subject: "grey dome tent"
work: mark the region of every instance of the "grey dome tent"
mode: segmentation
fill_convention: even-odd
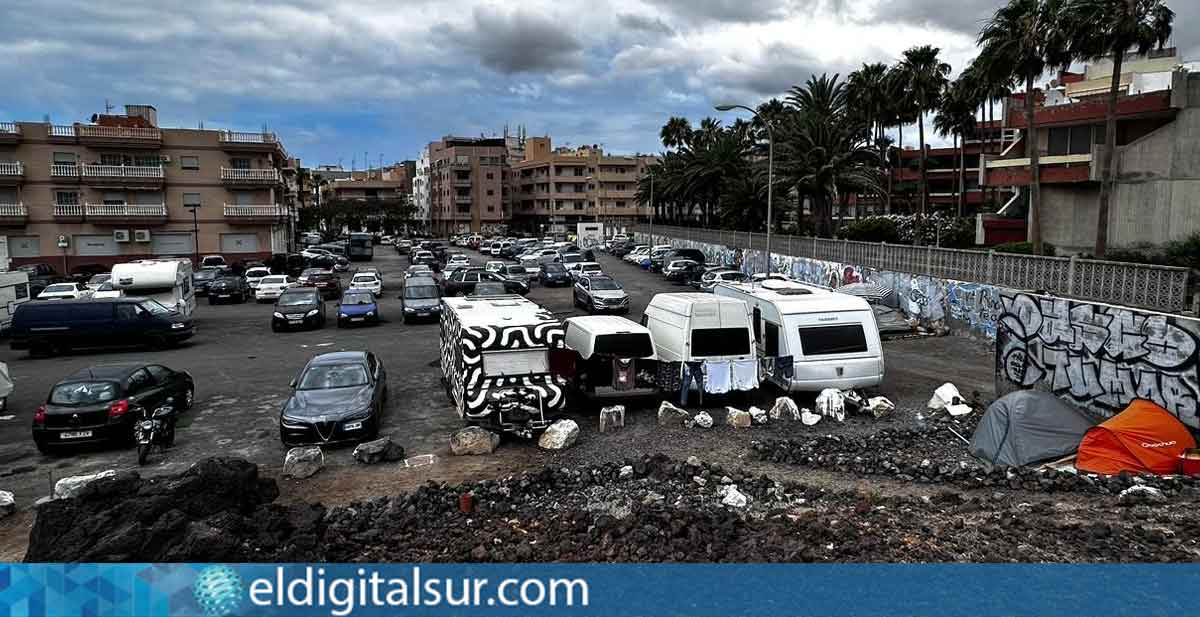
[[[1084,412],[1050,393],[1031,390],[1022,390],[1005,395],[991,404],[980,421],[972,437],[969,449],[970,454],[993,465],[1010,466],[1022,466],[1035,462],[1062,457],[1076,451],[1086,431],[1095,424]]]

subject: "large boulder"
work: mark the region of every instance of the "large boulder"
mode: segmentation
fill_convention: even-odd
[[[770,419],[775,421],[784,420],[800,421],[801,417],[800,410],[794,401],[790,397],[782,396],[777,398],[769,413]]]
[[[751,426],[753,421],[749,412],[732,407],[726,407],[726,421],[729,426],[736,428],[746,428]]]
[[[579,435],[579,427],[575,421],[568,419],[562,419],[551,424],[542,434],[539,439],[538,444],[540,448],[548,450],[561,450],[569,447],[575,443]]]
[[[405,451],[403,447],[393,442],[390,437],[385,436],[378,439],[362,443],[356,446],[353,452],[354,459],[360,463],[369,464],[397,461],[404,459]]]
[[[0,490],[0,518],[4,518],[14,513],[16,509],[15,496],[10,492]]]
[[[53,493],[54,499],[63,499],[76,497],[89,484],[100,479],[114,477],[117,473],[115,470],[109,469],[94,474],[64,477],[58,480],[55,485]]]
[[[690,415],[687,411],[676,406],[667,401],[663,401],[660,405],[657,416],[659,426],[683,426],[690,419]]]
[[[817,396],[815,400],[816,411],[819,415],[833,418],[840,422],[844,421],[846,413],[845,396],[841,391],[832,388],[828,388],[821,391]]]
[[[713,428],[714,421],[711,415],[705,411],[699,411],[692,419],[692,425],[705,429]]]
[[[482,455],[492,453],[500,443],[500,436],[481,427],[471,426],[457,431],[451,435],[450,440],[451,453],[456,456],[469,455]]]
[[[1118,496],[1118,504],[1125,506],[1148,504],[1160,504],[1165,503],[1169,500],[1159,489],[1143,485],[1134,485],[1122,491]]]
[[[324,466],[324,454],[319,446],[304,446],[289,449],[285,457],[282,474],[286,477],[301,479],[310,477],[320,471]]]
[[[604,407],[600,410],[599,423],[599,432],[604,433],[614,429],[624,427],[626,409],[624,405],[615,405]]]

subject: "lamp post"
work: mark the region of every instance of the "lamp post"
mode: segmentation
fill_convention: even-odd
[[[649,230],[650,244],[653,245],[653,228],[655,212],[654,195],[654,178],[653,169],[648,170],[650,185],[649,197],[651,212],[650,211]]]
[[[773,133],[770,120],[748,106],[732,104],[714,106],[717,111],[727,112],[736,109],[741,109],[749,112],[761,121],[766,128],[768,135],[768,184],[767,207],[767,224],[766,247],[767,266],[766,273],[770,275],[772,267],[771,241],[772,227],[773,163]]]

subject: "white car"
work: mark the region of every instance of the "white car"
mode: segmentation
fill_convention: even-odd
[[[645,257],[649,255],[651,247],[643,245],[635,248],[623,257],[624,261],[635,264],[639,263]]]
[[[92,297],[96,299],[109,298],[119,298],[125,295],[123,290],[113,288],[111,281],[107,281],[98,286]]]
[[[501,261],[497,261],[493,260],[486,263],[484,269],[489,272],[501,272],[504,268],[505,262]]]
[[[86,285],[88,288],[94,291],[98,291],[103,284],[109,282],[112,276],[111,273],[100,273],[92,276],[88,281]]]
[[[573,263],[567,266],[567,271],[574,281],[578,281],[581,277],[598,275],[603,273],[600,263],[594,262],[581,262]]]
[[[256,289],[263,278],[271,275],[270,269],[265,267],[254,267],[246,270],[245,274],[245,278],[251,289]]]
[[[297,285],[295,281],[292,277],[281,275],[269,275],[260,279],[258,286],[255,290],[255,297],[256,301],[260,302],[277,299],[284,291]]]
[[[58,283],[47,286],[36,298],[40,300],[61,299],[72,299],[91,298],[94,292],[82,283]]]
[[[331,256],[333,252],[327,251],[329,250],[314,247],[310,247],[301,251],[301,255],[307,259],[312,259],[324,256]]]
[[[350,283],[349,289],[369,291],[377,296],[382,293],[382,281],[375,273],[360,273],[354,275]]]

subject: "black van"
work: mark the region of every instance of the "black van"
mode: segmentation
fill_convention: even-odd
[[[51,354],[75,348],[147,344],[157,347],[166,347],[189,338],[195,333],[192,320],[150,299],[135,297],[118,298],[32,301],[21,304],[13,316],[11,328],[11,348],[15,350],[28,349],[31,355]]]

